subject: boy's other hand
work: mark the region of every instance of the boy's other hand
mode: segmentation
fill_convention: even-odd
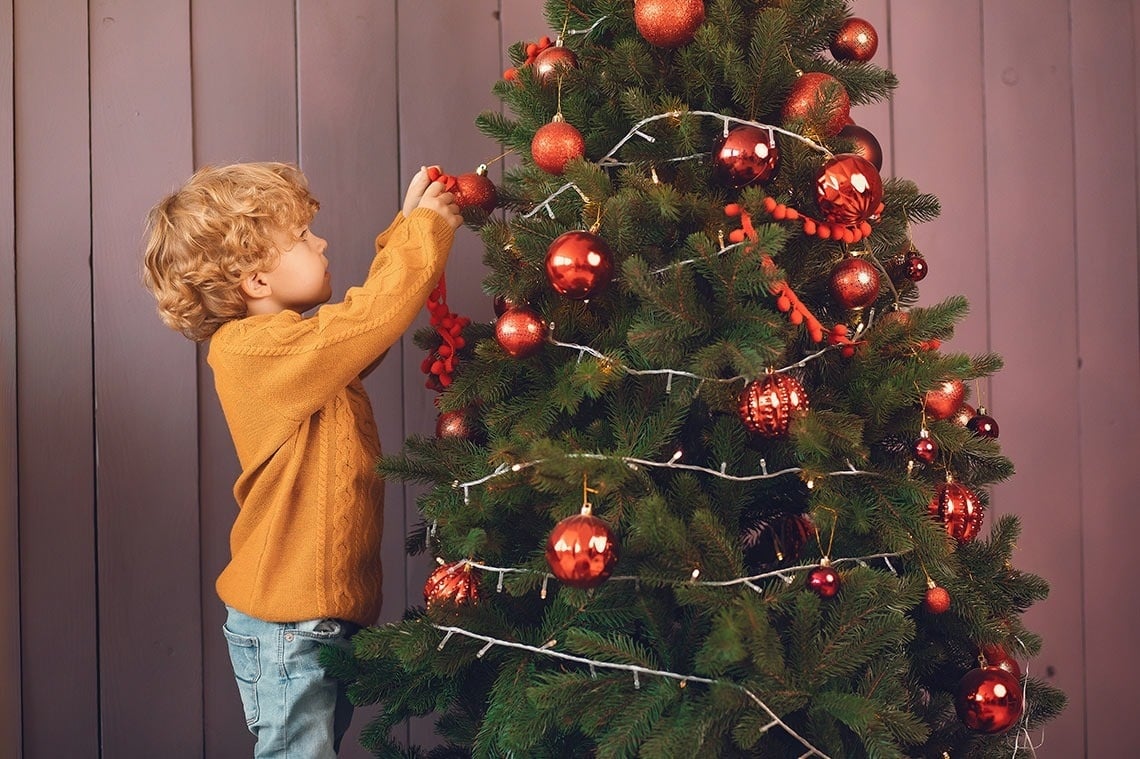
[[[463,224],[464,220],[460,212],[454,193],[447,191],[441,182],[431,182],[420,196],[416,207],[431,209],[439,213],[452,228],[456,229]],[[414,178],[413,185],[408,189],[410,194],[416,180]]]

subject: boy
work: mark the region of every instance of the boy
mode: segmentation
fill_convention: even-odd
[[[256,737],[255,757],[334,757],[353,710],[338,682],[325,676],[317,658],[323,643],[346,646],[352,632],[375,621],[380,611],[383,486],[374,469],[381,450],[370,404],[360,379],[406,331],[441,276],[455,231],[463,222],[453,196],[421,170],[410,182],[402,211],[376,241],[376,254],[364,284],[349,290],[343,302],[322,306],[332,297],[324,241],[309,228],[319,206],[299,169],[281,163],[253,163],[200,169],[182,187],[156,205],[148,216],[143,278],[165,323],[195,341],[210,340],[208,360],[242,470],[233,490],[239,507],[230,536],[231,560],[217,580],[217,592],[227,607],[226,637],[249,728]],[[321,305],[308,319],[301,314]]]

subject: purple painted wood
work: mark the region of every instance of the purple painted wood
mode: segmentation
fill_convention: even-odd
[[[9,621],[9,634],[0,646],[0,744],[11,747],[18,757],[22,752],[21,717],[19,527],[18,512],[18,473],[16,405],[15,250],[15,196],[13,116],[10,108],[0,112],[0,617]],[[13,27],[12,4],[0,4],[0,102],[13,103]]]
[[[297,137],[295,11],[293,5],[271,0],[255,0],[237,4],[223,0],[196,0],[191,7],[191,52],[194,99],[194,166],[258,160],[297,161]],[[232,488],[240,469],[214,388],[212,372],[205,363],[203,348],[198,361],[198,430],[201,531],[201,576],[202,598],[204,748],[206,757],[227,757],[252,751],[253,738],[246,726],[226,646],[219,629],[225,620],[225,610],[214,589],[215,579],[229,559],[229,533],[236,511]]]
[[[177,0],[122,5],[111,0],[90,2],[92,238],[95,366],[98,510],[100,737],[104,756],[202,756],[202,686],[199,558],[197,434],[188,421],[197,417],[194,346],[158,322],[152,297],[139,285],[142,223],[148,208],[191,172],[192,159],[189,3]]]
[[[91,321],[88,101],[87,0],[19,0],[14,3],[14,106],[17,252],[16,283],[17,395],[20,501],[21,621],[24,750],[27,756],[94,756],[98,751],[99,709],[96,634],[95,517]]]
[[[1137,154],[1135,129],[1138,100],[1136,71],[1120,62],[1135,60],[1136,38],[1125,20],[1132,4],[1123,2],[1071,3],[1072,37],[1076,248],[1069,255],[1075,259],[1078,341],[1078,366],[1079,459],[1069,464],[1080,486],[1081,534],[1069,535],[1071,551],[1082,556],[1086,756],[1094,757],[1125,756],[1135,752],[1140,733],[1135,717],[1135,684],[1140,678],[1140,660],[1129,652],[1130,642],[1140,624],[1140,606],[1129,598],[1130,583],[1122,568],[1140,532],[1140,515],[1136,510],[1138,479],[1133,462],[1140,460],[1140,342],[1137,300],[1137,190],[1134,171]]]

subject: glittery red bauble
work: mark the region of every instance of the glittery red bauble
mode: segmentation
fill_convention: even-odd
[[[871,162],[856,153],[837,154],[824,163],[817,177],[816,184],[817,205],[827,221],[843,225],[858,224],[875,214],[882,201],[883,189],[880,175]]]
[[[561,520],[553,529],[546,544],[545,557],[553,575],[567,585],[579,588],[592,588],[600,584],[610,576],[618,559],[618,547],[615,537],[607,524],[602,520],[589,514],[583,513]]]
[[[443,604],[464,605],[472,605],[478,602],[478,585],[471,567],[467,562],[461,561],[439,566],[429,577],[424,588],[425,601],[429,609]]]
[[[578,62],[575,53],[562,45],[556,45],[547,48],[540,52],[533,62],[535,77],[543,86],[556,82],[560,74],[566,70],[577,68]]]
[[[494,210],[498,202],[497,193],[494,183],[484,174],[473,172],[460,175],[456,177],[457,186],[455,190],[456,202],[462,212],[474,207],[478,207],[489,213]]]
[[[994,667],[1002,669],[1008,672],[1020,682],[1022,675],[1022,671],[1020,666],[1016,659],[1009,655],[1005,648],[996,644],[990,644],[982,647],[981,654],[985,661],[987,667]]]
[[[880,287],[880,278],[877,268],[863,257],[852,256],[844,259],[834,266],[830,275],[830,292],[838,304],[849,309],[860,309],[872,304],[878,298]]]
[[[807,587],[823,598],[832,598],[838,593],[840,586],[840,578],[836,571],[830,566],[819,566],[808,572],[806,583]]]
[[[446,439],[459,439],[470,440],[473,434],[473,428],[470,411],[462,409],[453,411],[442,412],[437,416],[435,431],[437,438]]]
[[[1023,709],[1023,694],[1019,680],[1005,670],[995,667],[987,667],[970,670],[958,684],[955,699],[955,706],[959,719],[966,727],[977,732],[989,734],[1002,733],[1017,724],[1021,717]]]
[[[674,48],[686,44],[692,40],[696,31],[705,19],[705,8],[703,0],[635,0],[634,13],[635,25],[644,39],[653,45],[665,48]]]
[[[562,174],[567,163],[574,159],[584,157],[585,141],[578,129],[564,121],[555,120],[539,128],[532,139],[531,152],[535,164],[548,173],[558,175]]]
[[[847,124],[835,135],[839,138],[851,141],[853,145],[852,152],[859,155],[871,163],[877,170],[881,172],[883,156],[882,149],[876,137],[866,128],[853,124]]]
[[[718,143],[713,152],[712,164],[714,176],[722,184],[735,189],[765,181],[771,177],[777,167],[779,155],[773,133],[769,130],[743,124],[732,129]]]
[[[785,122],[794,121],[805,121],[812,127],[828,137],[838,134],[843,127],[850,122],[850,100],[848,94],[838,80],[828,74],[820,72],[808,72],[798,77],[792,87],[782,109],[782,117]]]
[[[569,298],[579,300],[590,298],[607,285],[612,280],[614,265],[612,252],[603,239],[592,233],[584,231],[570,231],[559,236],[549,245],[545,262],[546,272],[548,280],[555,290]]]
[[[982,527],[984,516],[984,506],[975,494],[965,486],[955,482],[945,482],[938,485],[928,507],[930,514],[943,524],[948,534],[961,543],[969,542],[975,538]]]
[[[878,40],[877,32],[871,24],[862,18],[850,18],[841,25],[830,45],[830,49],[835,59],[844,62],[865,62],[870,60],[877,50]]]
[[[738,405],[739,414],[746,427],[751,431],[767,437],[778,437],[787,433],[793,416],[808,409],[808,398],[802,386],[796,379],[783,373],[771,373],[749,383],[740,395]]]
[[[545,343],[547,335],[546,325],[534,311],[525,307],[518,307],[509,310],[496,320],[495,331],[496,339],[506,352],[515,358],[525,358],[537,352]]]
[[[923,605],[926,610],[933,614],[941,614],[945,612],[949,609],[951,602],[950,594],[942,587],[936,586],[927,589],[924,599]]]
[[[993,439],[999,438],[999,428],[995,419],[986,413],[984,408],[979,408],[975,414],[970,418],[966,425],[968,429],[978,436]]]
[[[961,427],[968,427],[969,421],[973,418],[976,413],[974,407],[967,403],[963,402],[958,409],[950,418],[953,423]]]
[[[913,450],[914,457],[923,462],[928,464],[932,463],[936,460],[939,450],[937,443],[928,436],[922,436],[914,443]]]
[[[965,386],[960,380],[954,379],[942,382],[933,389],[926,392],[924,398],[925,413],[929,418],[937,420],[947,420],[954,416],[962,406],[965,396]]]

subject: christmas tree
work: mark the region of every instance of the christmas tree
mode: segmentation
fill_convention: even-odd
[[[1041,644],[1019,615],[1048,592],[1044,581],[1012,567],[1018,519],[985,520],[988,487],[1014,473],[997,442],[997,425],[969,390],[1002,366],[999,356],[954,354],[944,344],[968,309],[962,297],[920,307],[917,284],[928,271],[910,229],[938,215],[938,201],[903,178],[880,178],[881,150],[875,136],[850,120],[850,107],[888,98],[897,79],[873,62],[877,31],[840,0],[548,0],[545,14],[557,36],[511,47],[514,65],[494,87],[509,113],[482,113],[477,127],[519,158],[496,188],[483,173],[445,176],[485,244],[485,289],[499,314],[494,324],[473,324],[448,310],[442,285],[429,301],[433,327],[416,334],[440,412],[436,435],[414,437],[379,464],[383,475],[427,485],[417,504],[424,519],[407,544],[439,562],[425,587],[425,607],[410,609],[401,622],[360,631],[353,656],[328,654],[329,669],[349,682],[354,702],[381,705],[363,740],[379,756],[512,756],[1003,757],[1031,751],[1032,731],[1062,708],[1064,695],[1020,671]],[[441,748],[402,747],[389,731],[410,716],[437,713]]]

